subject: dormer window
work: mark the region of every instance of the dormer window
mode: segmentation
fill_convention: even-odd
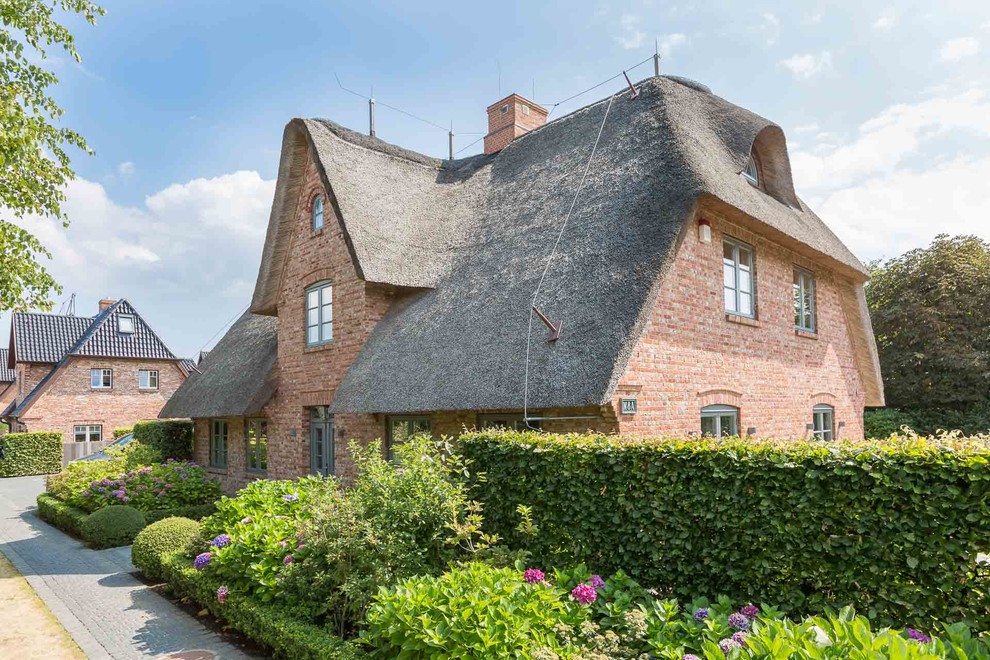
[[[753,185],[757,187],[761,186],[758,162],[755,153],[751,152],[746,166],[742,172],[743,176]]]
[[[312,216],[311,220],[312,230],[315,231],[322,229],[324,224],[323,198],[321,194],[317,194],[314,198],[312,204]]]
[[[130,315],[118,315],[118,331],[122,334],[134,334],[134,317]]]

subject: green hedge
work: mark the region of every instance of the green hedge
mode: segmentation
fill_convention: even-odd
[[[0,458],[0,477],[9,477],[58,473],[62,468],[63,446],[63,434],[56,432],[35,432],[5,434],[0,440],[3,458]]]
[[[161,559],[176,552],[183,552],[200,535],[201,523],[192,519],[181,517],[169,517],[150,524],[135,537],[131,550],[131,561],[148,579],[161,580],[164,576]]]
[[[880,622],[920,627],[939,621],[970,619],[984,629],[990,624],[990,577],[974,574],[975,556],[990,549],[990,446],[976,442],[898,439],[872,443],[847,444],[731,439],[661,439],[640,441],[593,435],[560,436],[508,433],[469,433],[460,438],[460,449],[471,463],[474,493],[483,503],[486,531],[499,534],[515,547],[527,546],[539,567],[584,562],[601,575],[622,569],[644,584],[687,600],[699,593],[724,594],[744,602],[771,602],[792,613],[814,613],[848,603]],[[517,531],[519,505],[531,506],[540,533],[529,541]]]
[[[170,517],[179,517],[200,520],[212,514],[216,511],[216,503],[210,503],[208,504],[183,506],[172,509],[162,509],[145,512],[145,517],[148,524]]]
[[[132,507],[124,505],[112,505],[100,509],[90,514],[82,523],[82,537],[89,546],[100,549],[130,545],[138,534],[146,525],[146,519],[142,512]]]
[[[990,404],[982,403],[959,409],[911,409],[877,408],[867,410],[864,415],[864,430],[867,438],[885,438],[902,432],[902,427],[906,426],[919,435],[932,435],[942,431],[959,431],[966,435],[990,434]]]
[[[265,604],[246,598],[231,594],[223,604],[219,603],[216,592],[220,585],[212,582],[202,573],[192,568],[192,561],[181,553],[176,553],[162,558],[161,562],[166,581],[177,596],[189,598],[248,637],[272,649],[275,657],[296,660],[345,660],[363,655],[356,643],[341,640],[326,628],[292,618],[284,613],[276,603]]]
[[[193,423],[189,420],[154,420],[138,422],[134,425],[133,429],[135,440],[152,447],[160,452],[164,458],[171,458],[185,460],[191,460],[193,456]]]
[[[43,493],[37,496],[38,515],[47,522],[65,532],[77,537],[82,537],[82,525],[89,514],[81,509],[76,508],[47,493]]]

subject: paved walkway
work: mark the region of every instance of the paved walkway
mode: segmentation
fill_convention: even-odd
[[[132,573],[136,570],[131,563],[129,547],[97,551],[91,550],[37,518],[33,511],[36,496],[45,488],[41,477],[0,479],[0,550],[26,579],[88,657],[122,659],[156,657],[207,660],[211,658],[238,659],[249,657],[138,580]],[[8,623],[0,611],[0,621]]]

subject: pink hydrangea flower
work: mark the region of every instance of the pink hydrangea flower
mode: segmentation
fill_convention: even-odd
[[[524,571],[523,578],[527,583],[541,583],[545,582],[545,575],[543,571],[535,568],[529,568]]]
[[[591,584],[586,583],[582,583],[573,588],[570,594],[582,605],[587,605],[594,602],[597,598],[597,592]]]

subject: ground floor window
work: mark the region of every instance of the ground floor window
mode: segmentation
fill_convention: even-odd
[[[211,432],[209,462],[210,466],[216,468],[227,468],[228,444],[228,424],[226,420],[213,420],[211,424]]]
[[[834,440],[834,407],[824,404],[820,404],[813,407],[813,437],[818,440],[827,441]]]
[[[701,408],[701,432],[703,436],[713,437],[738,436],[739,418],[739,409],[729,405],[714,405]]]
[[[245,425],[247,470],[257,472],[267,471],[267,419],[247,419]]]
[[[387,439],[387,455],[390,460],[394,460],[394,447],[419,434],[431,433],[432,427],[430,417],[425,416],[393,416],[388,418]]]
[[[102,441],[102,425],[76,425],[74,428],[74,440],[77,442],[98,442]]]
[[[327,476],[334,473],[334,420],[327,406],[310,407],[310,473]]]
[[[491,413],[478,415],[479,426],[482,430],[492,428],[504,428],[521,432],[540,428],[540,421],[531,419],[528,427],[525,421],[522,414],[512,414],[508,413],[502,414]]]

